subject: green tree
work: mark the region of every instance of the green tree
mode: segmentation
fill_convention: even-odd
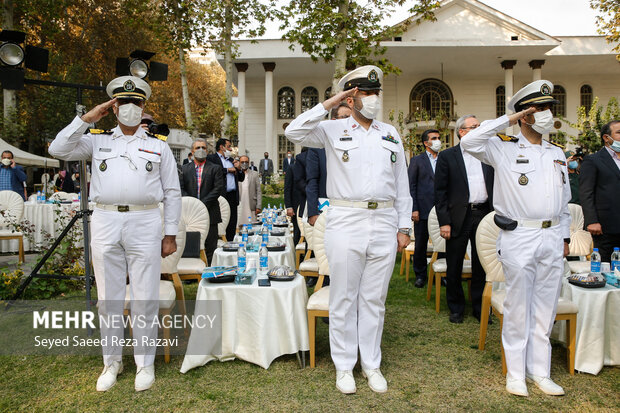
[[[326,62],[334,61],[335,67],[332,84],[332,93],[336,93],[338,80],[346,73],[347,69],[366,64],[376,64],[387,73],[399,73],[399,69],[382,57],[387,49],[379,43],[402,33],[414,22],[411,18],[396,26],[387,26],[381,22],[393,14],[396,6],[403,6],[406,0],[369,0],[362,4],[353,0],[291,0],[282,10],[280,16],[281,23],[280,30],[287,30],[283,37],[291,43],[290,48],[293,49],[298,46],[316,62],[320,59]],[[420,0],[408,11],[417,16],[415,23],[419,24],[423,20],[434,20],[434,10],[439,7],[439,0]]]
[[[620,0],[590,0],[590,5],[592,9],[596,10],[600,13],[597,17],[596,23],[598,27],[598,32],[606,37],[607,42],[611,44],[615,44],[613,50],[617,52],[616,59],[620,61]]]
[[[620,107],[616,98],[611,98],[605,108],[602,106],[598,106],[599,97],[595,97],[590,110],[586,112],[585,107],[580,105],[577,110],[577,121],[573,123],[565,119],[561,119],[571,127],[578,130],[578,135],[569,135],[571,143],[582,148],[585,154],[593,153],[599,150],[604,145],[600,136],[600,131],[603,125],[614,119],[620,119]]]

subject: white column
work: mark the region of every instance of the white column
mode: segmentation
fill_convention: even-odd
[[[545,60],[533,60],[529,62],[529,65],[532,69],[532,81],[541,80],[542,78],[541,68],[545,62]]]
[[[239,156],[247,154],[246,127],[245,107],[246,93],[245,73],[248,67],[248,63],[234,63],[238,72],[238,80],[237,84],[238,92],[238,141]]]
[[[506,60],[501,62],[501,65],[504,70],[505,78],[504,84],[505,88],[505,102],[508,103],[513,95],[513,68],[516,64],[516,60]],[[506,134],[513,134],[513,127],[511,126],[506,129]]]
[[[274,107],[273,98],[274,93],[273,90],[273,71],[275,68],[275,63],[262,62],[265,70],[265,151],[269,152],[269,156],[274,162],[274,170],[276,169],[277,155],[277,143],[274,138],[273,121],[273,111]]]

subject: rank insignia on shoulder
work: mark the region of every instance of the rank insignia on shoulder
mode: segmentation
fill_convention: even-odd
[[[147,131],[146,133],[148,137],[156,138],[160,140],[165,142],[167,140],[167,136],[158,134],[154,134]]]
[[[382,136],[382,139],[393,143],[397,144],[400,142],[394,138],[389,132],[387,135],[388,136]]]
[[[497,135],[502,141],[507,142],[514,142],[514,143],[518,142],[518,138],[516,137],[503,134],[497,134]]]
[[[114,132],[111,130],[96,129],[90,128],[88,131],[88,133],[93,134],[103,134],[110,135]]]
[[[552,141],[546,141],[550,144],[554,146],[558,147],[562,149],[565,149],[565,147],[559,144]]]
[[[554,160],[554,163],[558,164],[562,166],[566,166],[566,162],[561,160]]]

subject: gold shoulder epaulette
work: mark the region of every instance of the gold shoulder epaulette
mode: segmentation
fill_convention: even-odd
[[[503,134],[497,134],[497,135],[502,141],[507,142],[514,142],[514,143],[518,142],[518,138],[516,137]]]
[[[148,131],[146,133],[149,137],[156,138],[162,141],[166,142],[167,138],[167,136],[159,134],[154,134]]]
[[[88,133],[93,134],[107,134],[109,135],[113,133],[112,130],[94,129],[93,130],[92,128],[88,130]]]
[[[559,144],[549,140],[547,140],[548,143],[554,146],[561,148],[561,149],[565,149],[565,147]]]

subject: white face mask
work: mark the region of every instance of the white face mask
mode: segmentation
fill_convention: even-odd
[[[133,127],[139,125],[141,121],[143,109],[140,107],[132,103],[128,103],[118,107],[118,111],[117,118],[120,123],[124,125],[129,127]]]
[[[207,155],[207,153],[205,149],[199,148],[201,149],[196,149],[194,153],[194,157],[197,161],[201,162],[206,159]]]
[[[229,150],[225,150],[224,152],[224,156],[227,158],[231,157],[232,156],[232,152]]]
[[[620,153],[620,141],[612,140],[612,143],[610,144],[610,148],[617,153]],[[4,162],[4,159],[3,160]]]
[[[534,115],[535,123],[530,126],[538,133],[543,134],[549,133],[553,126],[553,113],[548,109],[540,112],[536,112],[532,115]]]
[[[375,119],[381,110],[381,102],[378,95],[369,95],[371,96],[366,96],[360,99],[363,106],[361,110],[359,110],[360,114],[367,119]]]
[[[4,166],[8,166],[11,165],[12,162],[11,159],[7,158],[3,158],[1,161]]]
[[[439,152],[442,146],[442,144],[441,140],[432,140],[431,145],[430,147],[432,151],[437,152]]]

